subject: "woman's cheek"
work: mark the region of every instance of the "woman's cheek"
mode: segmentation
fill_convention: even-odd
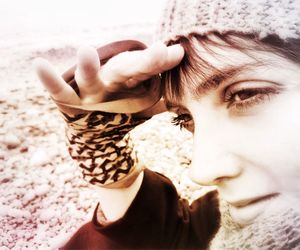
[[[250,162],[268,172],[276,178],[280,179],[282,183],[287,183],[291,182],[291,189],[295,188],[295,178],[300,178],[300,93],[294,92],[283,94],[274,101],[264,105],[255,115],[242,117],[229,120],[223,123],[224,134],[223,143],[226,142],[224,146],[232,153],[244,160]]]

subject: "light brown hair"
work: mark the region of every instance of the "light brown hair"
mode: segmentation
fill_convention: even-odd
[[[213,32],[208,35],[204,36],[196,34],[191,34],[187,37],[179,37],[176,41],[172,41],[167,45],[176,44],[181,44],[185,51],[184,57],[180,64],[174,68],[162,74],[162,79],[163,93],[165,100],[172,100],[179,103],[183,95],[185,85],[187,84],[196,85],[195,79],[199,79],[200,78],[207,81],[207,76],[205,72],[208,70],[216,72],[218,77],[227,77],[229,73],[227,72],[223,72],[199,56],[196,49],[193,41],[197,40],[201,46],[211,53],[216,53],[209,48],[211,45],[221,47],[226,47],[238,50],[247,54],[251,50],[270,52],[285,58],[295,63],[300,64],[300,39],[291,39],[283,40],[276,35],[270,35],[260,40],[255,34],[245,34],[230,32],[222,35],[216,32]],[[210,79],[210,81],[217,81],[221,79]],[[218,39],[212,39],[212,37],[216,38]]]

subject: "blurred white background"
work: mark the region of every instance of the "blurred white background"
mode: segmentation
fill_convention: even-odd
[[[24,1],[20,0],[0,0],[0,49],[5,48],[21,46],[36,46],[50,43],[54,46],[63,43],[93,43],[94,40],[105,40],[114,37],[118,38],[135,36],[139,33],[146,33],[153,34],[156,23],[161,13],[165,0],[84,0],[28,0]]]
[[[1,91],[35,85],[37,80],[33,66],[33,60],[37,57],[44,57],[49,60],[62,72],[75,62],[75,55],[78,48],[82,45],[90,45],[96,47],[113,41],[125,39],[137,39],[149,45],[152,41],[155,30],[164,5],[165,0],[53,0],[0,0],[0,85],[3,87]]]

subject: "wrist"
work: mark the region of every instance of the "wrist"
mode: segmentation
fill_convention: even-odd
[[[144,173],[142,170],[135,179],[130,186],[121,188],[111,189],[103,187],[102,188],[98,188],[97,193],[98,191],[99,197],[100,205],[97,206],[96,213],[97,222],[103,226],[107,225],[123,217],[132,203],[141,187],[143,180]]]

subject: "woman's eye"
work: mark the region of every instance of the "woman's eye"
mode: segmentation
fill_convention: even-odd
[[[248,99],[257,95],[258,94],[257,91],[253,90],[255,91],[251,90],[242,90],[244,91],[240,91],[236,93],[233,95],[234,101],[242,101]]]
[[[266,84],[266,86],[257,87],[251,86],[253,87],[246,87],[241,84],[241,86],[237,85],[238,86],[234,85],[229,87],[225,90],[224,100],[227,104],[227,108],[233,109],[231,108],[233,108],[237,110],[238,111],[242,111],[248,108],[250,108],[256,105],[261,104],[269,100],[273,96],[279,93],[281,91],[280,90],[279,86],[268,86],[272,84],[270,83],[271,84]]]
[[[179,114],[172,118],[171,122],[176,126],[179,126],[181,130],[183,128],[184,128],[192,132],[193,132],[194,128],[193,118],[192,118],[190,114],[186,113],[182,113],[184,114]]]

